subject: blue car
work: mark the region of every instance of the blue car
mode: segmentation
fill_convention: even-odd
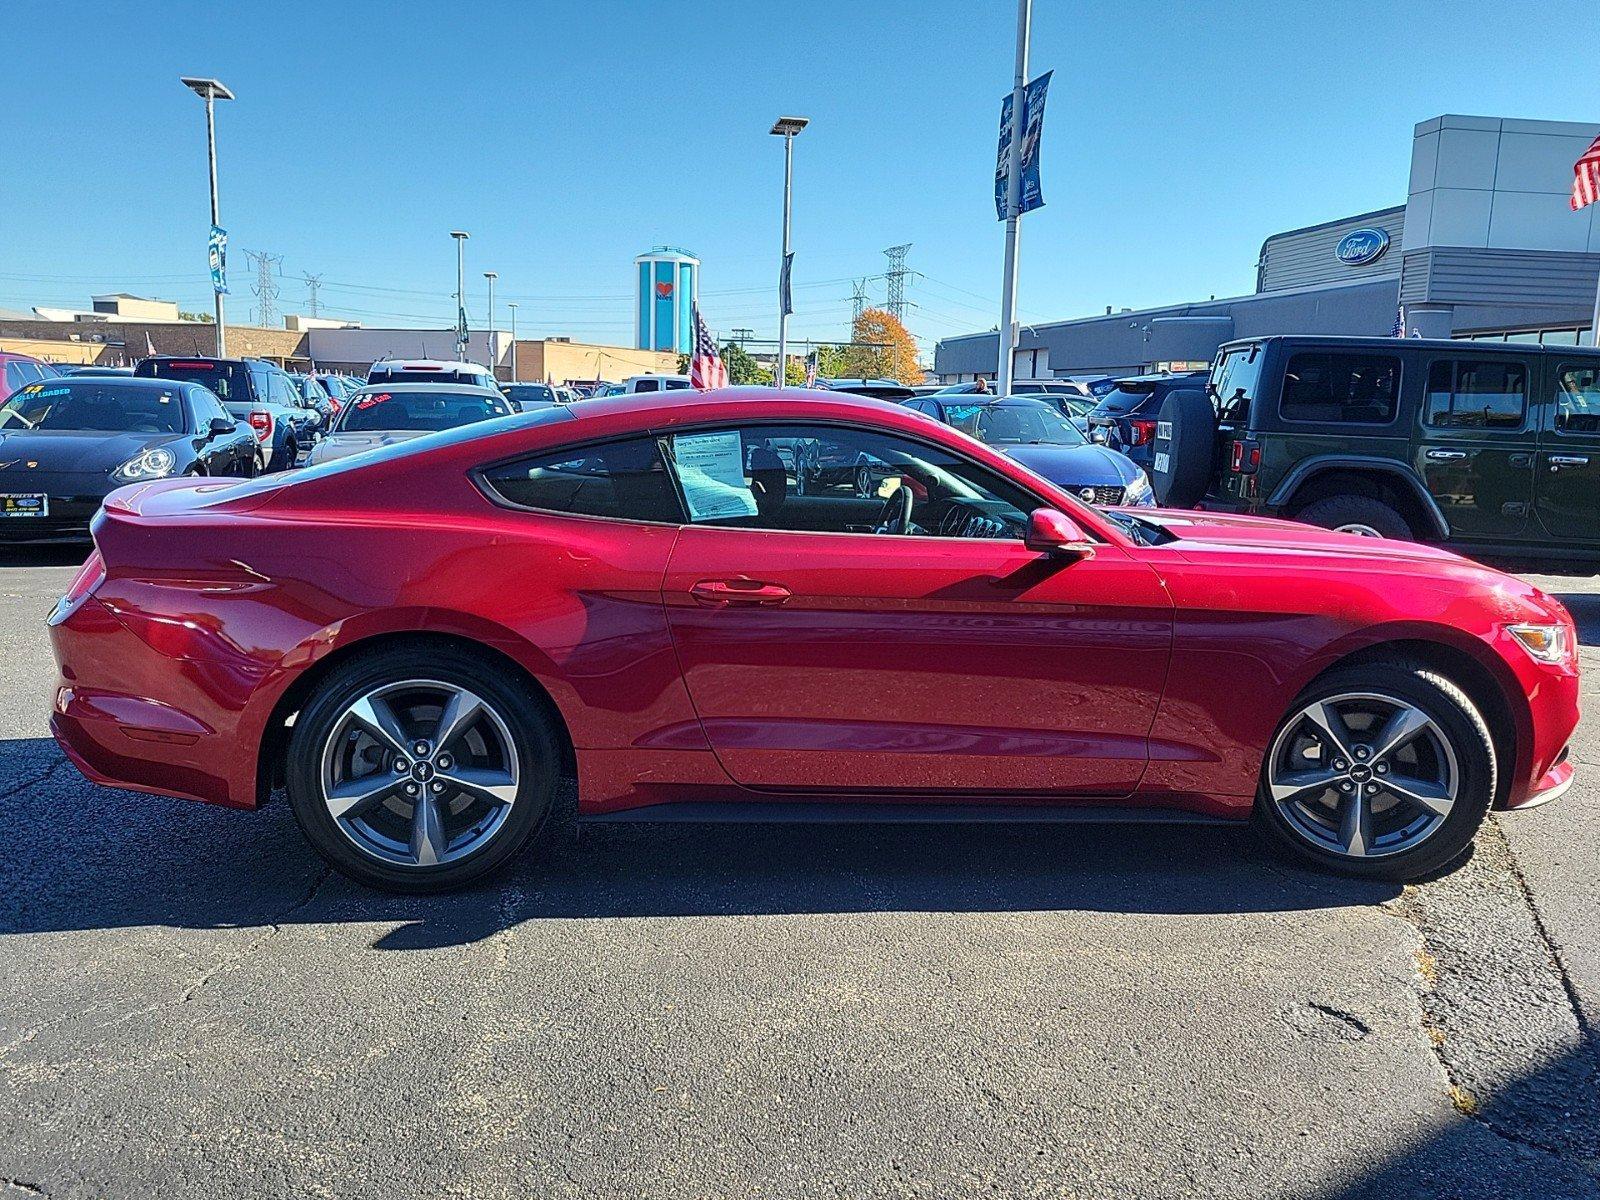
[[[904,405],[953,426],[1017,460],[1037,474],[1093,504],[1153,507],[1156,502],[1145,472],[1124,454],[1093,443],[1051,404],[1045,401],[1017,397],[997,398],[974,395],[935,395],[907,400]]]

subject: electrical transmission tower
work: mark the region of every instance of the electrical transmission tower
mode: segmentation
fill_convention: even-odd
[[[869,300],[867,287],[868,279],[853,281],[852,302],[853,307],[852,326],[859,320],[863,311],[867,305]]]
[[[275,302],[279,292],[278,280],[275,271],[281,264],[284,256],[255,251],[245,251],[246,257],[256,266],[257,280],[251,289],[258,298],[257,313],[259,327],[270,327],[277,317],[278,311]]]
[[[889,260],[889,266],[885,274],[887,289],[886,309],[898,320],[903,322],[906,301],[904,294],[905,280],[912,273],[906,266],[906,256],[912,244],[903,244],[888,248],[883,252]]]
[[[307,273],[302,276],[308,292],[307,309],[308,315],[314,318],[319,315],[319,304],[318,293],[322,279],[321,275],[314,275]]]

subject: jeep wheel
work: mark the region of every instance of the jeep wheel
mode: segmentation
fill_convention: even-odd
[[[1335,495],[1316,501],[1296,514],[1298,520],[1332,530],[1367,537],[1379,537],[1400,540],[1415,540],[1416,535],[1404,517],[1383,501],[1359,495]]]

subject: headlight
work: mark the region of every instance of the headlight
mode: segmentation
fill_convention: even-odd
[[[1125,489],[1123,503],[1132,506],[1150,506],[1154,504],[1153,492],[1148,477],[1141,471],[1138,475]]]
[[[113,477],[124,482],[132,482],[166,476],[172,471],[175,464],[175,457],[170,450],[162,448],[152,448],[144,451],[134,458],[124,463],[113,471]]]
[[[1548,664],[1559,664],[1571,661],[1573,648],[1571,627],[1560,624],[1518,624],[1505,627],[1535,661]]]

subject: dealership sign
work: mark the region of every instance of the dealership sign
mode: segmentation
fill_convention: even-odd
[[[1341,239],[1335,249],[1335,257],[1346,266],[1361,266],[1373,262],[1382,256],[1389,247],[1390,235],[1386,230],[1378,228],[1365,228],[1351,231]]]

